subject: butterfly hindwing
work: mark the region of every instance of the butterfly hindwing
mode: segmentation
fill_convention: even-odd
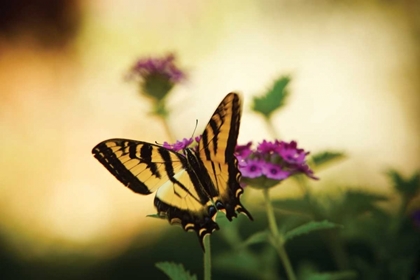
[[[201,242],[205,235],[217,230],[219,226],[215,223],[216,209],[208,195],[204,191],[194,168],[190,165],[184,155],[150,143],[126,139],[110,139],[100,143],[92,149],[92,153],[119,181],[136,193],[145,195],[150,194],[157,190],[154,202],[159,217],[166,218],[172,224],[180,224],[186,231],[195,230]]]
[[[197,183],[197,177],[195,177],[195,170],[190,168],[180,172],[174,177],[186,188],[181,188],[169,181],[165,183],[158,189],[154,200],[154,204],[158,211],[158,215],[167,218],[171,224],[181,224],[185,231],[190,231],[191,230],[196,232],[199,238],[201,245],[204,251],[203,240],[206,234],[210,234],[214,231],[220,229],[215,221],[217,211],[215,207],[207,194],[202,191],[201,183]],[[192,195],[190,190],[194,190],[194,195]]]

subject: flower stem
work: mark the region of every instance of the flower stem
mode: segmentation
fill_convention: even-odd
[[[211,252],[210,235],[208,235],[204,237],[204,250],[205,248],[204,257],[204,280],[211,280]]]
[[[345,270],[349,268],[349,262],[348,257],[344,249],[337,232],[328,231],[323,234],[323,237],[328,245],[330,251],[337,266],[341,270]],[[297,181],[303,192],[304,198],[308,204],[311,208],[311,211],[315,220],[320,221],[327,219],[322,213],[315,202],[311,191],[308,185],[308,180],[302,176],[296,176]]]
[[[269,226],[273,238],[273,242],[277,252],[282,262],[289,280],[295,280],[297,279],[294,272],[292,267],[288,256],[286,251],[284,247],[284,241],[283,236],[279,233],[277,225],[274,214],[274,211],[270,200],[269,193],[269,189],[264,189],[263,192],[266,205],[266,208]]]
[[[164,116],[158,116],[161,117],[164,129],[170,143],[174,143],[175,142],[175,138],[171,129],[170,128],[168,121],[168,118]]]
[[[277,139],[280,139],[280,136],[276,130],[271,117],[267,117],[266,116],[265,121],[267,125],[267,127],[271,136]]]

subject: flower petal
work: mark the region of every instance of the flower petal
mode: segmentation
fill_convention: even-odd
[[[267,162],[262,167],[262,172],[267,178],[277,180],[283,180],[287,178],[292,174],[288,171],[283,170],[279,165]]]
[[[262,171],[261,164],[259,160],[249,159],[251,160],[244,160],[242,161],[238,164],[240,172],[241,172],[243,177],[250,178],[254,178],[259,177],[262,175]]]
[[[237,145],[235,149],[235,156],[237,157],[238,161],[245,160],[252,152],[251,148],[252,142],[249,142],[245,145]]]

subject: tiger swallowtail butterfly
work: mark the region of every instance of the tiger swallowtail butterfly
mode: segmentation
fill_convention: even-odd
[[[235,93],[229,93],[222,101],[217,108],[206,126],[196,147],[186,148],[179,152],[174,151],[155,144],[140,141],[125,139],[111,139],[101,142],[93,148],[92,153],[119,181],[136,193],[146,195],[155,192],[154,204],[157,210],[157,216],[165,218],[172,224],[180,224],[187,231],[196,231],[203,250],[203,240],[205,236],[219,229],[216,219],[216,215],[219,210],[225,213],[227,219],[231,221],[239,213],[244,213],[252,221],[252,215],[240,204],[240,196],[244,192],[239,183],[241,175],[238,169],[238,162],[234,154],[236,144],[239,131],[242,106],[240,96]]]

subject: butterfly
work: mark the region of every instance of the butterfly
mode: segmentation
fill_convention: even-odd
[[[222,101],[217,108],[206,126],[196,147],[188,147],[179,152],[164,147],[160,145],[140,141],[125,139],[111,139],[103,141],[93,148],[92,153],[97,160],[124,185],[136,193],[147,195],[156,191],[154,205],[157,210],[157,216],[166,219],[172,224],[180,224],[185,231],[195,231],[204,250],[203,241],[204,237],[219,229],[216,219],[217,211],[223,211],[229,221],[239,213],[243,213],[252,221],[252,216],[239,201],[243,190],[239,183],[241,176],[238,166],[238,162],[234,154],[236,144],[239,131],[242,106],[241,97],[236,93],[229,93]]]

